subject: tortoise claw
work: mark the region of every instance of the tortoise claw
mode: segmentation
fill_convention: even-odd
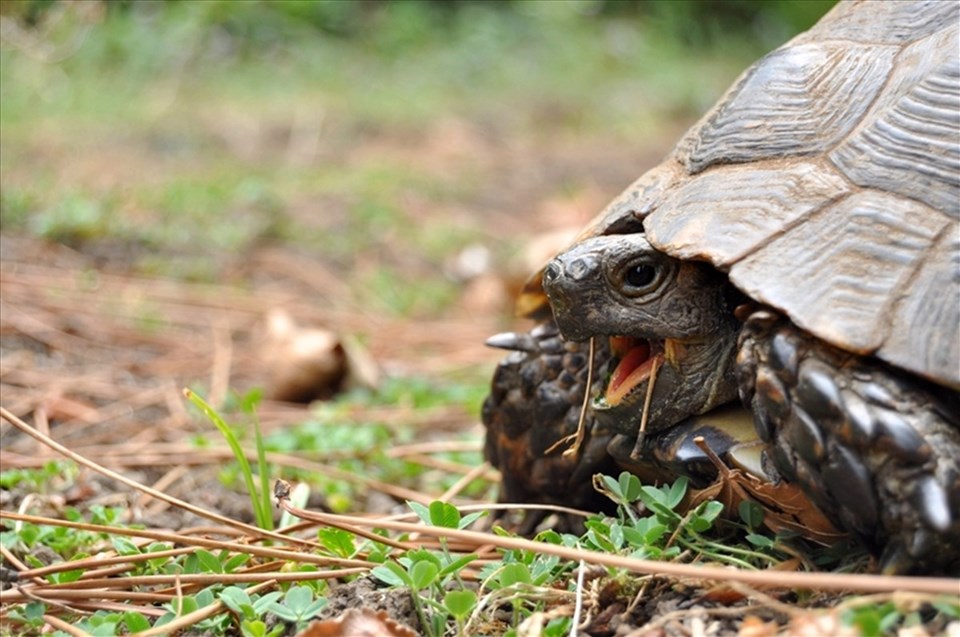
[[[518,351],[532,353],[537,353],[540,349],[535,339],[529,333],[505,332],[489,337],[484,343],[490,347],[512,351]]]
[[[577,458],[549,452],[554,445],[577,430],[588,374],[586,344],[565,343],[552,323],[544,323],[527,333],[507,332],[491,337],[486,344],[512,352],[497,367],[491,385],[491,391],[483,405],[482,420],[487,429],[484,457],[500,470],[503,476],[499,501],[511,503],[521,502],[562,505],[596,510],[611,502],[592,489],[590,478],[595,472],[614,473],[614,461],[606,452],[606,438],[593,435]],[[541,511],[527,511],[517,531],[531,535],[549,513]],[[597,378],[603,378],[609,353],[604,342],[597,350]],[[559,528],[571,528],[576,519],[560,517]],[[598,391],[600,380],[594,380],[590,392]],[[589,414],[586,428],[591,428]]]

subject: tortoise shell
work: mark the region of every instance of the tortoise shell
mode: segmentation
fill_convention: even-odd
[[[960,2],[934,0],[909,2],[843,2],[815,26],[757,62],[741,76],[715,106],[682,139],[662,164],[643,175],[601,213],[578,238],[644,230],[651,244],[673,257],[706,261],[728,274],[730,281],[752,299],[784,311],[795,324],[832,345],[860,355],[869,355],[944,386],[960,390]],[[535,316],[546,310],[539,272],[527,285],[517,304],[521,314]]]

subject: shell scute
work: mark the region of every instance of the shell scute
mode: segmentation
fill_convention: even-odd
[[[884,343],[891,329],[889,324],[892,303],[911,280],[950,220],[917,202],[878,191],[862,191],[824,209],[737,263],[730,270],[731,281],[754,298],[785,311],[797,325],[844,349],[860,354],[873,354]],[[924,361],[905,356],[905,368],[918,372],[924,368]]]
[[[866,43],[901,44],[916,41],[957,23],[960,19],[960,5],[952,0],[926,0],[921,2],[861,0],[850,2],[841,2],[815,26],[796,38],[793,42],[801,42],[809,40],[840,39]],[[869,5],[866,11],[864,5]]]
[[[767,56],[747,71],[713,110],[678,143],[677,155],[689,172],[698,173],[717,163],[742,163],[774,158],[823,153],[838,143],[857,125],[885,83],[900,48],[893,46],[862,45],[845,42],[816,42],[782,47]]]
[[[655,245],[676,257],[706,260],[723,270],[797,221],[848,193],[849,187],[846,181],[834,172],[819,164],[803,161],[786,165],[781,162],[743,166],[728,166],[718,167],[694,178],[670,194],[645,223],[648,239]]]
[[[928,251],[926,259],[910,283],[910,293],[903,296],[893,309],[890,334],[878,353],[880,357],[898,366],[915,371],[932,380],[947,384],[960,391],[960,224],[952,222],[942,234],[940,241]]]
[[[904,51],[890,80],[871,111],[854,134],[830,154],[831,160],[855,183],[898,193],[919,200],[960,220],[960,53],[960,38],[957,27],[931,38],[917,43]]]

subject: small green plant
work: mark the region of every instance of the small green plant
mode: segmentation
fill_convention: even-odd
[[[52,550],[65,560],[78,559],[87,555],[89,550],[106,539],[104,534],[58,526],[38,525],[26,522],[7,523],[10,527],[0,533],[0,543],[6,548],[15,552],[26,553],[39,546],[43,546]],[[103,525],[118,525],[123,508],[96,505],[91,507],[87,517],[90,523]],[[65,520],[76,522],[85,521],[85,516],[74,507],[66,507],[63,513]],[[27,554],[23,558],[32,566],[37,567],[44,566],[35,556]],[[60,577],[66,576],[61,572]]]
[[[378,390],[358,389],[347,392],[330,401],[312,405],[310,418],[301,424],[274,430],[264,439],[268,451],[286,453],[313,450],[323,454],[326,462],[342,470],[386,482],[416,487],[428,471],[421,462],[391,456],[390,451],[394,446],[414,443],[418,437],[416,428],[361,417],[368,407],[382,407],[393,406],[421,411],[458,405],[479,405],[485,392],[484,385],[461,382],[439,383],[415,376],[386,378]],[[289,468],[284,477],[299,478],[323,494],[327,505],[336,513],[357,509],[357,498],[363,498],[362,489],[355,483],[321,473]],[[483,462],[478,451],[452,451],[434,455],[439,459],[470,466]],[[455,472],[444,472],[437,483],[436,473],[431,473],[429,488],[446,489],[461,477]],[[477,496],[490,488],[489,482],[479,478],[464,489],[464,496]]]
[[[313,589],[307,586],[294,586],[287,590],[283,597],[282,602],[273,601],[267,605],[267,610],[283,620],[295,624],[297,630],[301,630],[306,624],[320,613],[327,603],[326,597],[315,597]]]
[[[443,538],[441,538],[441,551],[437,552],[420,549],[409,551],[395,561],[387,561],[371,570],[372,575],[388,585],[412,589],[414,603],[421,625],[427,634],[438,637],[444,634],[447,623],[453,618],[458,627],[458,634],[463,634],[463,623],[476,605],[476,593],[466,588],[460,577],[460,571],[477,558],[475,554],[456,556],[450,553]],[[479,512],[464,516],[451,504],[435,500],[428,506],[408,501],[412,510],[426,523],[444,528],[459,529],[466,528],[486,512]]]
[[[463,589],[465,590],[455,590],[449,591],[444,595],[442,605],[453,617],[456,624],[458,634],[463,634],[465,629],[465,621],[476,606],[477,602],[477,595],[475,591]]]
[[[924,625],[923,613],[927,614],[927,620],[935,612],[942,614],[944,623],[960,619],[960,603],[946,598],[920,609],[899,607],[893,600],[882,603],[873,603],[846,609],[840,614],[843,625],[855,627],[863,637],[883,637],[896,634],[903,629],[908,629]],[[928,634],[925,630],[921,634]]]
[[[72,483],[78,472],[78,468],[74,463],[66,461],[47,461],[42,467],[34,469],[28,468],[18,468],[0,472],[0,488],[11,490],[18,488],[28,490],[32,492],[46,493],[53,487],[59,483]]]
[[[324,527],[318,530],[318,540],[329,552],[333,556],[344,558],[351,558],[357,554],[358,550],[356,543],[356,536],[347,531],[333,527]]]
[[[19,623],[24,627],[38,631],[44,626],[45,622],[43,617],[46,611],[46,605],[40,602],[29,602],[29,603],[11,608],[8,614],[9,619]]]
[[[159,628],[169,623],[178,617],[191,613],[215,603],[216,599],[214,590],[220,586],[205,589],[194,595],[187,595],[176,598],[163,606],[168,611],[155,622],[154,628]],[[222,633],[225,627],[232,621],[230,615],[222,614],[197,623],[196,627],[201,630],[209,630],[216,633]]]
[[[513,549],[503,550],[501,561],[487,563],[481,571],[480,591],[488,590],[496,594],[494,598],[500,600],[497,604],[505,604],[512,614],[511,625],[518,625],[533,612],[542,609],[543,603],[537,596],[529,596],[527,592],[541,588],[567,588],[570,583],[569,575],[575,568],[576,564],[554,555]],[[570,534],[560,534],[552,530],[546,530],[537,535],[536,540],[542,542],[570,547],[583,546],[583,538]],[[499,536],[509,534],[495,526],[494,530]]]
[[[134,611],[118,612],[98,611],[88,617],[80,619],[73,626],[86,634],[94,635],[98,637],[111,637],[118,635],[134,634],[138,632],[150,629],[150,621],[143,615]],[[59,631],[56,635],[66,635]]]
[[[461,529],[466,528],[485,515],[486,511],[475,512],[465,516],[461,516],[460,511],[454,506],[448,503],[440,501],[432,501],[428,507],[418,502],[407,501],[408,505],[418,516],[425,523],[444,528]]]
[[[844,618],[844,623],[857,627],[863,637],[880,637],[885,634],[889,634],[904,620],[903,616],[892,602],[879,605],[872,605],[849,611]]]
[[[271,592],[261,596],[257,595],[250,595],[240,587],[232,586],[220,591],[219,598],[235,615],[243,637],[274,637],[284,632],[284,626],[278,626],[268,631],[266,623],[261,619],[266,613],[270,605],[276,602],[283,594],[278,591]]]
[[[571,617],[560,617],[549,621],[543,630],[543,637],[565,637],[571,633],[572,619]]]
[[[629,553],[634,556],[656,559],[675,559],[686,552],[743,568],[753,568],[762,563],[775,563],[776,541],[758,533],[750,533],[747,538],[752,547],[743,547],[729,541],[732,533],[726,532],[725,541],[719,541],[703,535],[714,528],[723,510],[723,504],[717,501],[705,501],[683,514],[677,510],[686,496],[689,480],[681,476],[673,484],[660,487],[641,484],[639,478],[627,472],[622,472],[619,477],[597,476],[594,481],[596,488],[614,501],[618,507],[618,519],[595,515],[586,522],[587,532],[584,539],[587,545],[598,550]],[[741,517],[746,516],[748,528],[762,520],[762,514],[749,505],[739,511]],[[651,515],[641,518],[634,507],[639,502]],[[731,524],[730,528],[735,532],[737,527]]]
[[[327,604],[326,598],[316,594],[312,587],[304,585],[290,587],[285,593],[274,591],[263,595],[249,594],[242,588],[235,586],[224,588],[219,594],[219,599],[234,613],[236,621],[245,637],[257,637],[281,634],[285,629],[282,625],[268,631],[264,618],[269,612],[284,621],[293,623],[299,632],[307,623],[318,615]]]
[[[459,571],[477,558],[472,554],[451,559],[447,554],[418,549],[407,553],[395,561],[388,561],[370,571],[377,579],[391,586],[408,588],[412,591],[414,605],[422,627],[427,634],[436,637],[443,635],[450,617],[465,617],[472,609],[473,605],[468,603],[466,596],[456,596],[452,598],[453,608],[447,606],[447,587],[455,580],[459,580]],[[461,591],[465,592],[462,581],[457,581]]]
[[[53,205],[41,210],[29,218],[31,229],[39,236],[68,243],[74,243],[122,233],[122,216],[117,214],[115,202],[108,200],[90,198],[82,195],[74,194],[65,197]]]
[[[141,550],[126,538],[116,537],[114,541],[114,547],[118,554],[124,555],[147,554],[167,551],[173,548],[172,544],[157,542],[151,543]],[[167,556],[161,556],[137,562],[138,566],[134,572],[138,575],[165,574],[172,571],[176,564]],[[124,550],[124,546],[129,547]]]
[[[481,572],[483,587],[495,590],[511,586],[519,582],[539,586],[552,585],[566,574],[573,570],[574,566],[572,562],[563,561],[558,556],[512,549],[502,551],[503,557],[501,561],[487,564]],[[537,535],[535,539],[541,542],[572,547],[583,544],[582,538],[569,534],[560,534],[552,530],[546,530]],[[495,529],[498,534],[507,534],[500,529]]]
[[[266,460],[266,451],[258,421],[254,417],[255,447],[256,445],[259,482],[259,487],[255,482],[253,473],[236,433],[216,411],[195,392],[185,388],[184,394],[217,428],[230,447],[239,466],[248,491],[255,519],[259,527],[270,531],[274,529],[271,504],[271,491],[269,483],[269,470]],[[252,415],[259,400],[259,393],[250,393],[240,401],[241,409]]]

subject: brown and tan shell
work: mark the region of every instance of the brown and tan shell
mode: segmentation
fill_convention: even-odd
[[[953,0],[880,1],[858,0],[841,3],[813,27],[747,69],[715,106],[682,139],[668,158],[629,187],[590,224],[581,237],[637,231],[641,222],[651,244],[676,258],[703,260],[728,273],[732,283],[752,298],[783,311],[800,327],[838,347],[862,355],[874,355],[885,362],[954,389],[960,389],[960,3]],[[546,306],[537,274],[527,285],[517,307],[522,314],[535,315]]]

